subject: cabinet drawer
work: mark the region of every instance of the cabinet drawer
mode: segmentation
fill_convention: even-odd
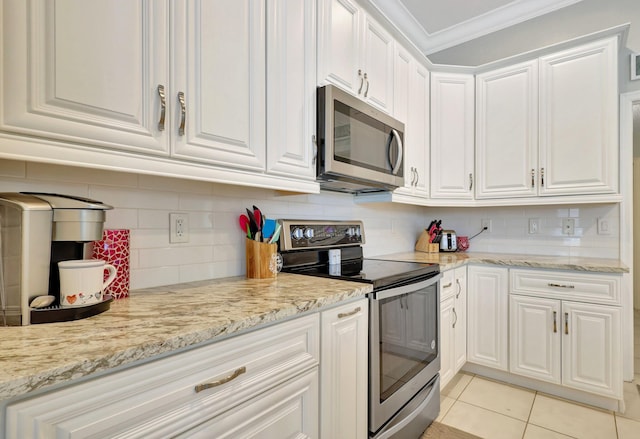
[[[573,300],[607,304],[620,304],[620,285],[621,277],[613,274],[596,274],[576,272],[562,272],[539,270],[525,270],[511,269],[511,292],[514,293]]]
[[[454,276],[455,269],[452,269],[442,272],[442,277],[440,281],[440,300],[444,300],[456,293],[456,285]]]
[[[6,417],[6,438],[11,439],[38,437],[62,437],[62,432],[70,437],[93,437],[162,438],[169,437],[199,425],[205,420],[217,416],[305,371],[318,365],[319,351],[319,316],[314,314],[170,356],[165,358],[69,386],[8,405]]]

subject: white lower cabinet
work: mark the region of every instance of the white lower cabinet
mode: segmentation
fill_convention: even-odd
[[[622,385],[620,335],[621,312],[618,307],[589,304],[553,299],[511,295],[510,300],[510,372],[597,394],[617,398],[622,398]]]
[[[508,268],[502,267],[478,266],[468,266],[468,286],[469,290],[467,308],[468,315],[467,326],[467,361],[501,370],[508,370]]]
[[[293,437],[318,437],[319,314],[315,314],[266,328],[93,379],[87,380],[9,404],[6,410],[5,430],[1,436],[12,439],[63,437],[119,438],[214,437],[251,437],[270,438]]]
[[[441,364],[440,372],[441,388],[445,387],[466,362],[467,338],[467,313],[466,309],[467,303],[467,286],[466,267],[461,267],[444,272],[440,285],[440,342]]]
[[[321,312],[321,392],[320,396],[321,414],[320,437],[327,439],[338,438],[366,438],[368,433],[367,423],[368,359],[368,299],[362,299],[325,311]]]

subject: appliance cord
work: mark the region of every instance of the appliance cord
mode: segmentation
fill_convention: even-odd
[[[477,233],[469,238],[469,240],[470,240],[476,237],[482,233],[489,228],[485,227],[483,227],[482,230],[481,230]]]

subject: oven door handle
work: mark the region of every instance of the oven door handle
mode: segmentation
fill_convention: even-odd
[[[390,289],[372,293],[371,299],[375,300],[382,300],[401,295],[414,292],[421,289],[428,287],[437,283],[441,278],[443,274],[439,273],[432,277],[420,282],[407,284],[399,287],[391,288]]]

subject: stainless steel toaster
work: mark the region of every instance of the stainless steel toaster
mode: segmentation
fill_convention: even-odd
[[[451,230],[443,230],[441,234],[440,245],[440,252],[453,252],[457,251],[457,240],[455,231]]]

